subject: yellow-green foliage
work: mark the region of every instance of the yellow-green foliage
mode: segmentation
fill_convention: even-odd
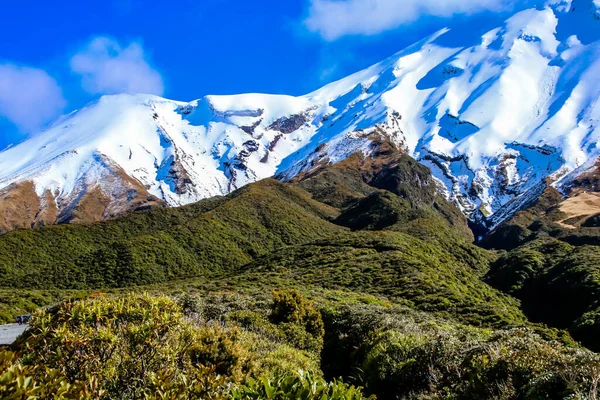
[[[322,319],[320,313],[315,309],[313,304],[305,299],[298,291],[274,291],[273,296],[273,308],[270,317],[273,322],[278,325],[290,342],[291,342],[297,347],[319,353],[323,344],[324,328]]]
[[[0,398],[24,398],[31,396],[65,398],[204,398],[219,399],[233,396],[230,390],[239,386],[238,394],[247,390],[249,397],[256,379],[278,382],[283,386],[276,391],[290,399],[300,392],[297,384],[285,386],[292,380],[311,383],[312,396],[302,398],[336,399],[349,392],[352,398],[360,399],[360,392],[354,388],[337,382],[329,384],[322,380],[318,363],[318,348],[311,353],[299,349],[304,343],[286,333],[289,326],[297,327],[300,337],[316,337],[322,345],[323,325],[320,313],[298,293],[277,292],[275,301],[266,306],[286,321],[270,322],[265,314],[256,313],[251,326],[269,326],[270,330],[261,334],[259,329],[245,329],[241,321],[248,320],[240,313],[250,300],[235,296],[201,299],[185,296],[178,303],[168,297],[143,295],[101,296],[83,301],[61,303],[54,308],[36,311],[30,329],[17,345],[20,356],[12,352],[2,352],[0,358]],[[287,299],[295,299],[290,313],[279,311]],[[296,375],[299,370],[307,371],[305,375]]]
[[[215,275],[250,262],[253,258],[287,245],[298,244],[340,232],[344,229],[329,222],[328,218],[337,214],[337,210],[312,200],[307,192],[273,180],[265,180],[239,190],[227,197],[210,199],[182,208],[157,209],[133,214],[122,219],[89,225],[63,225],[27,230],[17,230],[0,236],[0,287],[12,287],[34,289],[69,289],[112,288],[157,283],[184,278]]]
[[[62,303],[53,308],[36,312],[29,332],[11,350],[0,353],[0,398],[14,399],[29,398],[184,399],[192,398],[213,399],[364,399],[363,392],[382,399],[471,398],[522,399],[577,398],[598,394],[595,382],[600,381],[600,357],[589,351],[557,341],[544,339],[531,329],[493,330],[464,325],[406,307],[389,305],[340,303],[329,300],[309,301],[299,292],[277,290],[271,299],[224,292],[207,296],[183,295],[176,301],[170,297],[142,295],[100,296],[88,300]],[[319,346],[306,346],[306,337],[319,338]]]
[[[225,325],[185,316],[180,305],[167,296],[128,295],[119,297],[100,297],[83,301],[63,303],[48,310],[39,310],[34,315],[30,329],[17,346],[21,355],[19,359],[9,353],[3,353],[1,398],[18,397],[20,393],[69,393],[76,390],[76,397],[137,398],[189,398],[223,398],[232,386],[263,376],[292,376],[300,367],[320,376],[316,358],[284,343],[275,342],[233,324]]]
[[[362,393],[359,388],[352,387],[338,380],[328,383],[324,380],[309,373],[300,372],[298,375],[283,376],[273,380],[265,377],[259,380],[252,380],[247,384],[237,388],[232,391],[232,398],[236,400],[358,400],[367,399]],[[372,395],[369,399],[376,399]]]
[[[70,383],[67,378],[58,371],[41,365],[25,365],[19,361],[19,357],[17,353],[5,350],[0,352],[0,396],[4,399],[10,400],[23,399],[43,399],[47,398],[68,399],[73,399],[90,398],[93,393],[97,395],[104,394],[96,388],[97,382],[96,378],[91,378],[87,386],[80,383]]]
[[[217,378],[206,385],[208,390],[218,392],[220,379],[215,371],[227,362],[230,369],[236,368],[236,373],[244,368],[244,361],[238,355],[239,340],[233,332],[223,359],[217,360],[210,357],[216,350],[209,345],[218,346],[214,341],[201,348],[194,348],[195,344],[205,342],[206,336],[217,337],[225,335],[219,328],[209,331],[186,322],[179,305],[169,298],[130,295],[118,298],[100,298],[77,302],[68,302],[49,310],[41,310],[34,315],[32,326],[22,345],[24,349],[22,363],[26,365],[46,366],[55,369],[70,382],[81,383],[94,395],[104,393],[111,398],[141,398],[151,393],[156,376],[187,376],[190,381],[202,381],[204,375],[208,374]],[[95,377],[98,383],[95,391],[89,385]],[[240,379],[237,375],[230,379]]]
[[[62,226],[16,231],[0,237],[0,319],[12,319],[13,314],[82,294],[64,289],[100,290],[113,293],[81,301],[69,301],[35,313],[30,331],[11,350],[0,354],[0,398],[213,399],[364,399],[363,392],[384,399],[520,399],[597,398],[600,379],[599,356],[577,346],[566,332],[530,323],[525,314],[570,330],[588,343],[597,343],[599,320],[597,273],[600,257],[596,247],[574,247],[558,241],[535,241],[501,257],[472,244],[465,220],[456,208],[435,195],[435,185],[426,169],[407,157],[381,170],[314,175],[310,184],[289,185],[269,179],[243,188],[226,197],[206,200],[191,206],[137,213],[121,220],[87,226]],[[122,290],[150,290],[158,296],[124,294]],[[482,280],[487,275],[488,282],[508,293],[502,293]]]
[[[482,282],[480,277],[486,270],[489,260],[468,244],[459,242],[447,247],[398,232],[367,232],[361,231],[304,245],[287,247],[260,258],[244,267],[244,272],[228,279],[236,281],[236,287],[247,285],[264,285],[277,280],[280,287],[289,283],[300,286],[318,286],[330,289],[344,289],[354,292],[384,295],[396,302],[405,301],[420,309],[450,318],[458,318],[474,325],[497,326],[526,323],[526,319],[518,307],[518,303],[515,299],[501,293]]]
[[[66,298],[81,298],[85,297],[86,293],[79,291],[55,290],[27,290],[11,288],[0,288],[0,323],[9,323],[14,322],[15,316],[26,313],[30,313],[41,307],[51,304]]]

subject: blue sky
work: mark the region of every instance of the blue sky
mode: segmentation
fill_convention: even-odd
[[[470,20],[494,22],[503,19],[512,7],[504,0],[266,0],[181,0],[174,2],[155,0],[123,0],[49,1],[31,0],[27,2],[3,2],[0,21],[0,149],[40,129],[55,118],[105,94],[125,92],[148,92],[179,100],[191,100],[207,94],[228,94],[250,92],[282,93],[302,95],[381,60],[428,34],[448,25],[471,29]]]

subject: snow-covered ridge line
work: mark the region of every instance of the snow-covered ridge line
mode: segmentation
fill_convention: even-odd
[[[340,161],[354,152],[369,152],[368,138],[361,134],[377,127],[422,163],[430,167],[444,193],[472,218],[490,217],[523,194],[532,192],[549,176],[559,186],[599,156],[600,127],[600,7],[593,0],[551,1],[547,7],[520,11],[500,26],[486,27],[484,35],[443,29],[369,68],[303,96],[248,94],[229,96],[208,96],[188,103],[144,95],[107,96],[77,112],[63,118],[47,130],[0,154],[0,192],[10,190],[11,184],[32,180],[38,197],[51,192],[59,207],[72,207],[75,192],[84,194],[98,188],[113,203],[126,191],[112,191],[100,182],[109,163],[112,177],[124,174],[130,179],[124,187],[135,186],[138,196],[153,196],[173,206],[194,202],[206,197],[225,194],[248,183],[274,175],[290,178],[308,168],[315,157],[330,162]]]

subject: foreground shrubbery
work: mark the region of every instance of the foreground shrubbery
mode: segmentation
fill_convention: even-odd
[[[322,379],[313,375],[301,372],[297,375],[281,376],[272,380],[266,377],[259,380],[251,380],[245,385],[235,388],[231,392],[231,397],[236,400],[260,400],[265,399],[288,400],[321,399],[358,400],[366,398],[362,394],[361,390],[337,380],[328,383]],[[371,395],[370,399],[376,398]]]
[[[594,398],[598,393],[597,383],[600,379],[600,357],[589,351],[554,340],[545,340],[531,329],[523,328],[494,331],[433,319],[427,315],[400,308],[385,308],[366,306],[353,306],[324,312],[326,332],[322,364],[326,377],[345,376],[352,382],[364,384],[367,393],[376,393],[381,399],[426,398],[487,399],[533,399]]]
[[[343,305],[325,300],[316,303],[293,291],[275,291],[271,300],[229,293],[207,296],[182,295],[177,301],[165,296],[132,295],[67,302],[35,314],[31,329],[13,350],[0,353],[0,398],[74,398],[140,399],[145,398],[178,399],[360,399],[369,394],[382,399],[487,399],[533,399],[592,398],[598,395],[597,384],[600,380],[600,358],[594,353],[557,341],[544,339],[530,329],[492,330],[463,325],[404,307],[350,304]],[[357,386],[365,386],[365,395]]]
[[[223,323],[217,319],[209,320],[185,315],[181,306],[171,298],[133,295],[115,298],[99,298],[76,302],[67,302],[49,310],[41,310],[36,313],[30,330],[17,346],[17,352],[3,352],[0,358],[0,398],[120,398],[125,399],[148,398],[229,398],[234,395],[249,398],[361,399],[360,391],[338,382],[327,384],[321,377],[316,354],[296,348],[284,341],[290,325],[298,325],[293,329],[300,331],[311,324],[304,319],[296,321],[289,315],[314,316],[310,303],[293,294],[274,301],[274,305],[284,306],[285,311],[273,308],[273,314],[286,318],[285,330],[265,319],[265,325],[272,324],[273,331],[284,340],[275,340],[267,334],[262,335],[233,323]],[[257,385],[258,380],[276,383],[274,393],[270,388],[273,384]],[[291,297],[301,300],[285,307]],[[306,393],[299,398],[293,393]],[[322,335],[314,340],[322,343]]]
[[[11,288],[0,288],[0,324],[15,322],[15,316],[26,313],[30,313],[39,308],[56,302],[67,297],[72,298],[84,297],[85,293],[77,291],[47,290],[22,290]]]

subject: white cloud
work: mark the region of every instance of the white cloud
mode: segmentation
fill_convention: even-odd
[[[9,64],[0,64],[0,115],[13,123],[23,132],[31,132],[38,129],[58,115],[64,108],[66,104],[61,89],[55,80],[43,70]]]
[[[322,82],[328,82],[337,73],[339,69],[339,65],[337,64],[333,64],[321,70],[319,76],[319,80]]]
[[[308,16],[305,23],[309,30],[319,33],[325,40],[334,40],[346,35],[353,35],[357,34],[368,35],[377,34],[387,30],[396,28],[404,24],[413,22],[424,16],[450,17],[459,14],[471,14],[488,10],[497,11],[511,7],[514,0],[357,0],[312,0]]]
[[[115,40],[105,37],[99,37],[94,39],[81,51],[72,57],[71,62],[72,71],[82,76],[82,84],[85,91],[94,94],[142,93],[162,95],[164,88],[163,81],[160,74],[149,65],[142,47],[139,43],[134,42],[124,47]]]

